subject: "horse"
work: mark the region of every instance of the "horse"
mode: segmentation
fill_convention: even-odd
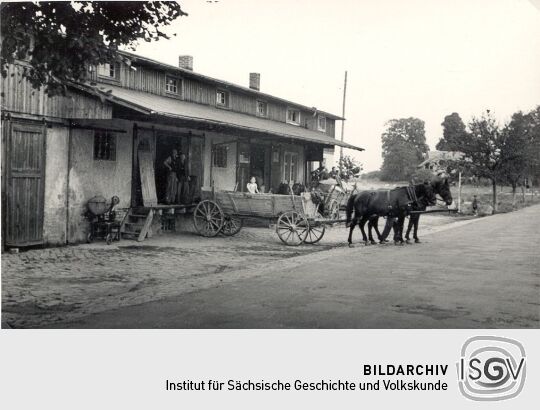
[[[432,186],[434,194],[438,194],[447,205],[451,205],[453,201],[448,180],[449,179],[439,179],[428,183]],[[416,244],[420,242],[417,235],[419,220],[421,214],[417,213],[409,213],[409,221],[405,237],[407,243],[411,243],[409,237],[411,229],[414,227],[413,236]],[[382,236],[379,232],[378,227],[378,217],[374,217],[369,220],[368,231],[369,229],[369,237],[372,244],[375,244],[371,232],[372,228],[375,228],[379,241],[382,243],[385,239],[391,227],[385,227]],[[425,198],[418,201],[414,204],[412,204],[412,211],[425,211],[428,205],[429,206],[435,205],[435,201],[428,201]],[[396,239],[396,230],[403,229],[403,225],[399,226],[393,226],[395,234],[393,239]],[[403,242],[401,238],[398,238],[398,241]]]
[[[410,233],[412,228],[414,228],[413,233],[413,238],[416,243],[420,243],[420,241],[417,234],[420,216],[420,213],[413,213],[415,214],[410,214],[409,221],[405,236],[406,243],[410,243]],[[435,191],[441,196],[447,205],[451,205],[453,201],[448,183],[448,179],[442,180],[442,182],[436,185]],[[427,206],[423,204],[417,204],[420,205],[416,207],[412,210],[419,211],[425,211]]]
[[[364,242],[368,244],[364,229],[365,222],[378,216],[397,217],[398,222],[394,237],[396,241],[401,237],[400,226],[402,227],[404,219],[410,210],[412,204],[418,202],[420,198],[428,197],[429,200],[434,202],[435,195],[433,185],[426,183],[411,186],[399,187],[391,190],[381,191],[364,191],[358,194],[351,195],[347,203],[346,210],[347,224],[350,228],[348,240],[349,246],[352,246],[352,234],[356,223],[360,226]],[[355,213],[355,218],[352,222],[352,216],[353,210]]]

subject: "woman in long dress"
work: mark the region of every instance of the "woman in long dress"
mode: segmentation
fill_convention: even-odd
[[[186,159],[186,155],[180,152],[178,160],[176,164],[177,188],[176,203],[181,204],[188,204],[192,201],[189,197],[189,184],[190,180],[187,160]]]
[[[167,204],[171,204],[175,203],[177,195],[178,185],[178,180],[177,173],[179,157],[177,149],[173,149],[171,155],[165,159],[163,163],[167,171],[167,175],[166,196],[165,201]]]

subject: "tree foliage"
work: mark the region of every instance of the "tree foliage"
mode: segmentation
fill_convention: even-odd
[[[530,152],[531,128],[531,124],[527,117],[529,115],[518,112],[512,116],[511,122],[504,128],[504,140],[501,149],[501,158],[502,162],[501,171],[501,178],[502,182],[508,182],[511,186],[515,197],[516,189],[518,185],[523,183],[527,176],[530,164],[529,159]]]
[[[466,127],[459,114],[454,112],[454,113],[447,115],[442,123],[443,131],[443,136],[436,145],[436,149],[440,151],[457,151],[459,147],[468,136],[467,134]]]
[[[393,119],[387,122],[387,130],[382,134],[383,163],[381,170],[381,180],[396,181],[409,179],[416,169],[418,163],[422,161],[424,155],[428,150],[425,137],[424,121],[410,117],[412,118]]]
[[[27,78],[35,89],[45,85],[45,91],[50,95],[64,93],[65,82],[70,80],[81,81],[86,78],[88,67],[116,61],[120,58],[116,52],[122,46],[133,49],[137,41],[143,40],[148,42],[168,37],[161,29],[180,16],[187,15],[178,3],[173,1],[136,2],[126,1],[81,1],[77,2],[19,2],[1,3],[1,71],[4,78],[7,74],[7,66],[16,60],[26,60],[30,65],[24,67],[23,76]]]
[[[362,164],[358,162],[349,156],[343,156],[339,161],[340,177],[347,181],[353,178],[358,178],[362,170]]]

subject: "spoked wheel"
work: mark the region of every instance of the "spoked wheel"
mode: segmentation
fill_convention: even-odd
[[[339,205],[338,201],[334,200],[330,203],[328,214],[329,219],[335,220],[340,219],[340,212]]]
[[[207,237],[213,237],[217,235],[223,227],[224,219],[224,215],[218,204],[209,200],[204,200],[197,205],[193,214],[193,219],[195,228],[200,235]]]
[[[224,217],[224,222],[221,231],[222,234],[226,236],[232,236],[238,233],[241,229],[243,225],[243,220],[236,216],[225,214]]]
[[[287,245],[292,246],[297,246],[303,243],[306,239],[309,229],[309,224],[306,218],[296,211],[289,211],[282,214],[278,219],[276,227],[276,231],[281,241]]]
[[[325,231],[325,225],[323,224],[316,225],[310,224],[309,227],[307,236],[305,240],[303,241],[307,244],[314,244],[320,241],[324,235]]]

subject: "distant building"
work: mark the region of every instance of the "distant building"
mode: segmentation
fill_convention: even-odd
[[[462,152],[454,151],[429,151],[426,155],[426,159],[418,165],[418,169],[419,168],[430,170],[433,174],[438,175],[446,175],[451,174],[456,172],[456,163],[464,159],[464,155]]]

